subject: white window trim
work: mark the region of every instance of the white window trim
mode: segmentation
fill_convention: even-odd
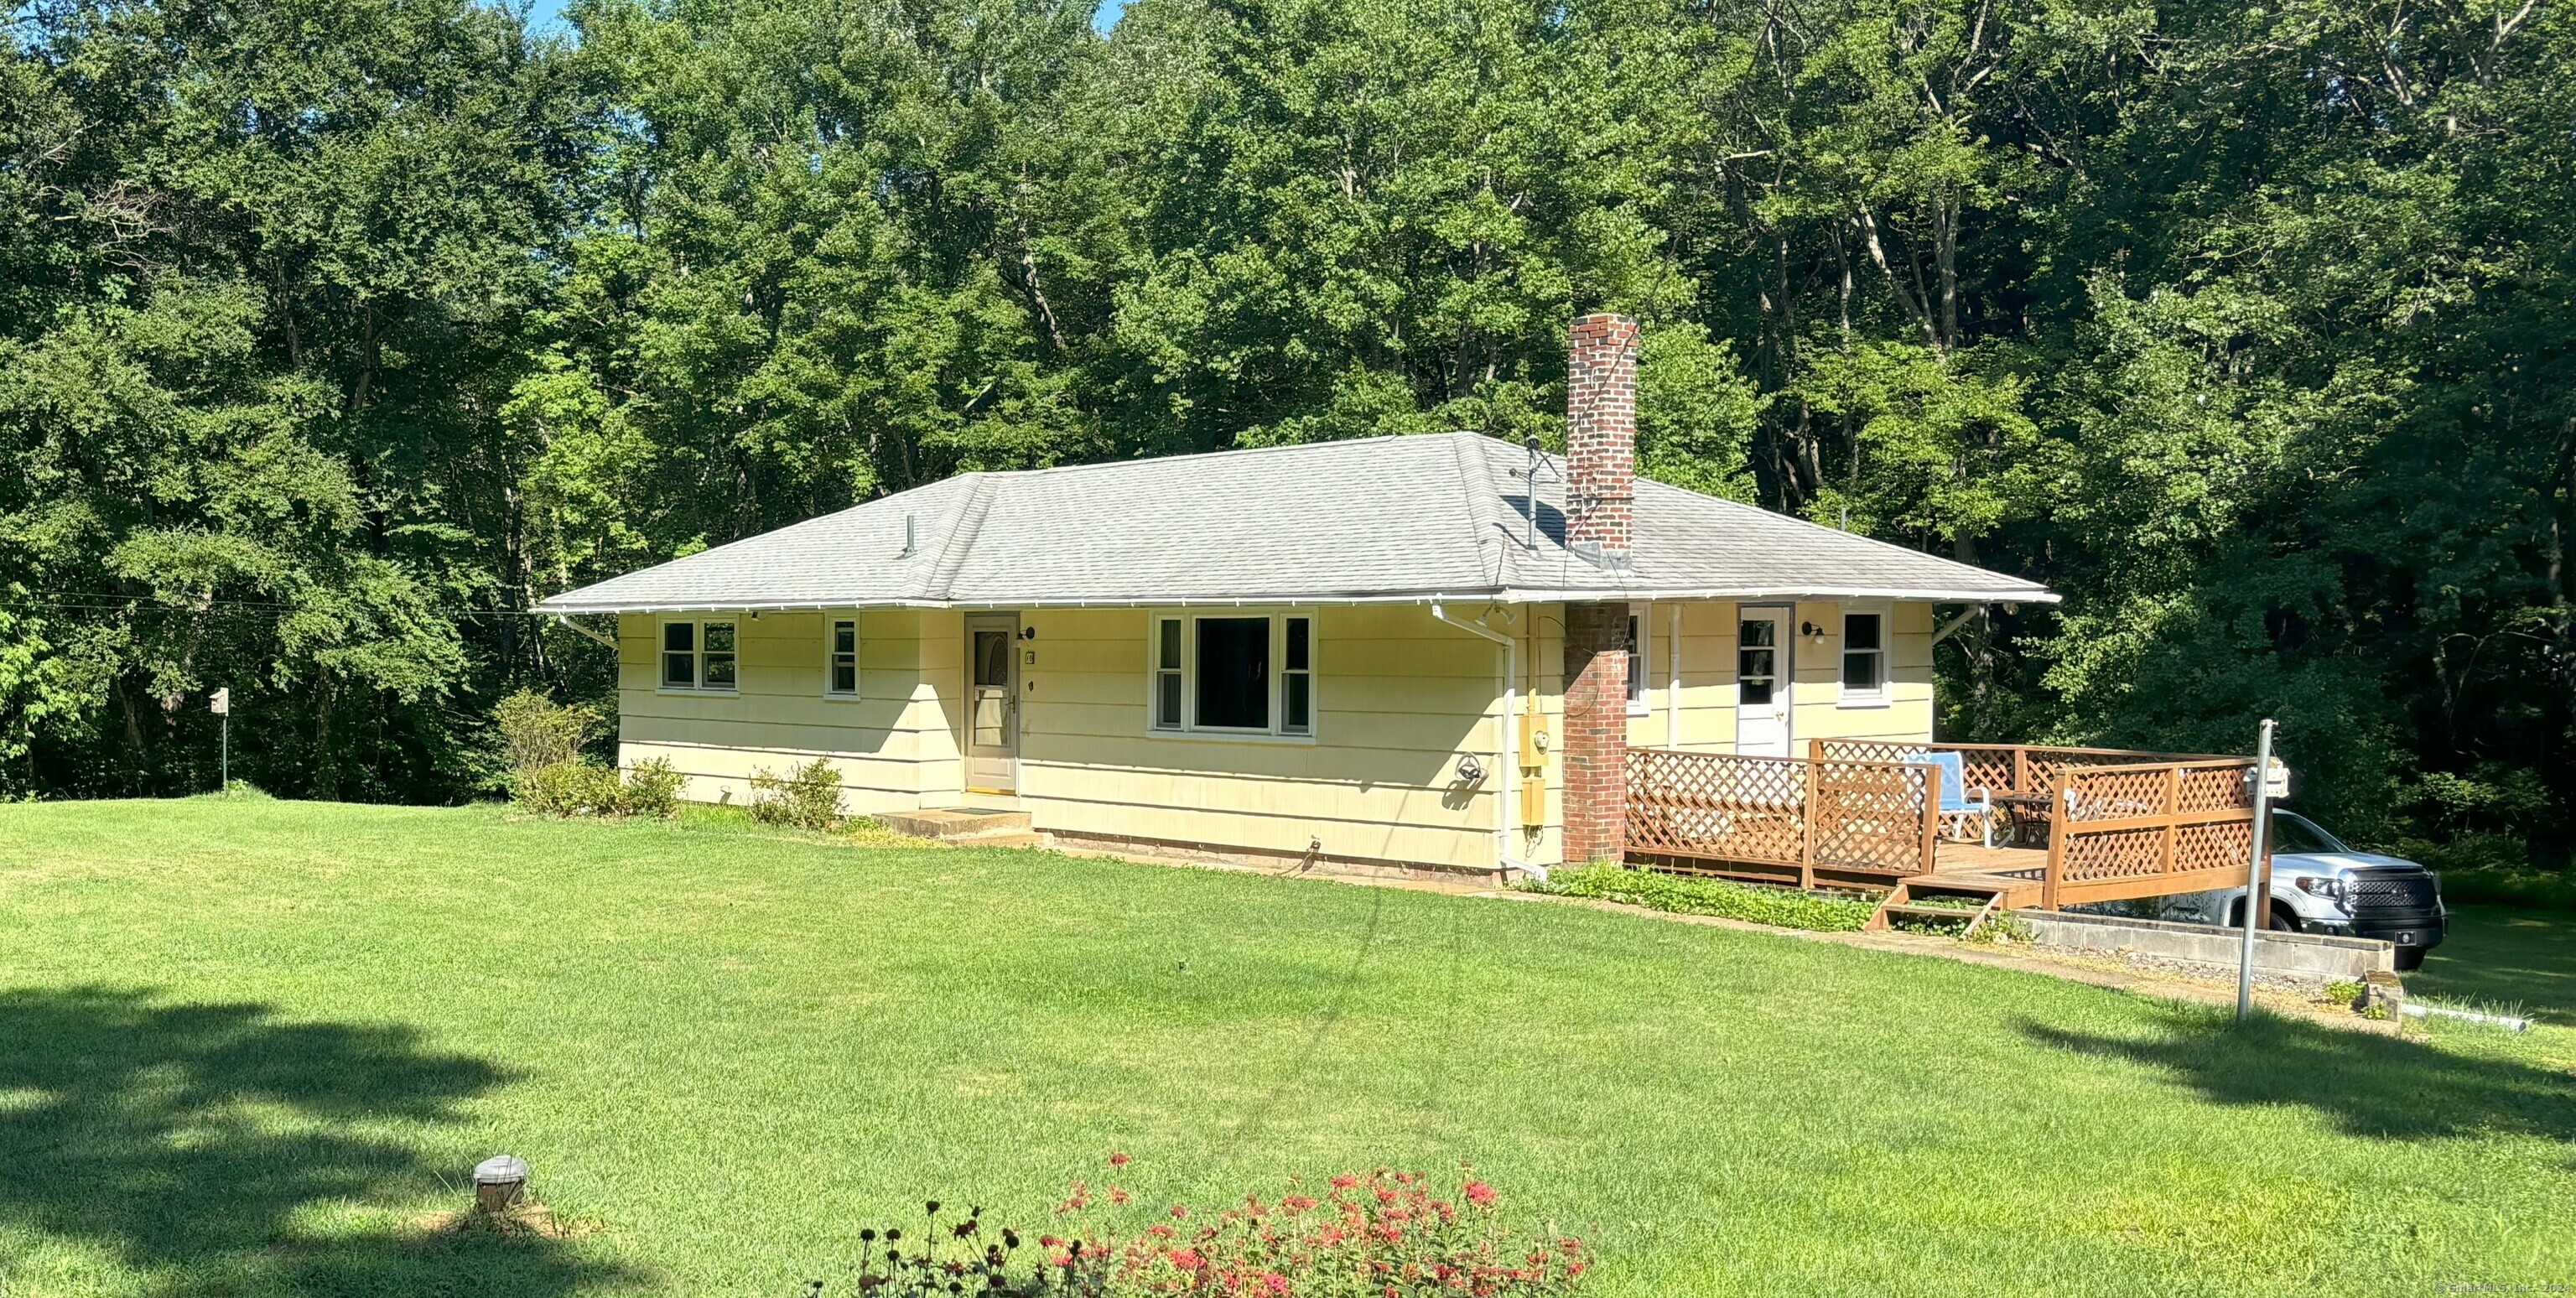
[[[1321,637],[1320,619],[1313,609],[1295,606],[1213,607],[1151,610],[1145,640],[1145,735],[1155,738],[1205,741],[1313,745],[1320,730],[1321,694],[1318,665]],[[1204,726],[1197,723],[1198,637],[1195,623],[1203,618],[1255,618],[1268,619],[1272,664],[1269,704],[1270,727],[1263,729]],[[1296,617],[1308,622],[1307,728],[1303,733],[1283,731],[1286,686],[1286,623]],[[1162,670],[1158,658],[1162,623],[1178,620],[1181,624],[1181,727],[1171,728],[1156,725],[1156,692]]]
[[[827,700],[837,702],[857,702],[863,694],[864,673],[859,660],[863,639],[860,634],[860,615],[854,611],[845,615],[828,613],[823,618],[822,695]],[[850,653],[853,687],[845,692],[834,689],[833,674],[838,651],[836,647],[836,629],[842,623],[850,624],[852,632],[852,649]]]
[[[747,618],[736,615],[703,615],[699,616],[665,616],[656,621],[652,667],[655,677],[657,694],[699,697],[731,697],[739,694],[743,668],[742,627]],[[705,626],[711,623],[730,625],[735,630],[734,681],[730,686],[710,687],[705,685]],[[693,680],[699,683],[686,686],[676,686],[668,683],[665,673],[665,626],[682,623],[693,625]]]
[[[1850,709],[1885,708],[1891,706],[1893,619],[1890,607],[1886,603],[1862,602],[1845,604],[1840,611],[1842,622],[1837,628],[1833,659],[1838,707]],[[1875,651],[1877,658],[1877,685],[1872,689],[1856,691],[1843,683],[1848,634],[1848,619],[1852,614],[1875,615],[1879,620],[1879,647]]]
[[[1654,605],[1646,602],[1631,602],[1628,615],[1637,627],[1637,648],[1629,663],[1627,715],[1633,718],[1651,716],[1654,710],[1653,657],[1654,630],[1652,616]]]

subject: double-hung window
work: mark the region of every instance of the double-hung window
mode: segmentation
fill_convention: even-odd
[[[1150,725],[1159,731],[1304,736],[1313,734],[1315,701],[1313,620],[1295,613],[1251,613],[1230,610],[1220,613],[1154,615],[1150,635]]]
[[[683,690],[733,691],[737,685],[737,657],[736,624],[732,619],[670,620],[662,624],[660,683],[663,689]]]
[[[1885,613],[1848,611],[1844,614],[1841,677],[1841,701],[1849,705],[1874,705],[1886,702],[1887,674]]]
[[[858,697],[858,651],[857,620],[853,618],[826,618],[826,668],[825,691],[829,697],[846,699]]]

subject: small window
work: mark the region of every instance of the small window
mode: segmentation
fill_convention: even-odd
[[[856,697],[858,692],[857,623],[855,619],[833,619],[828,621],[826,692],[837,697]]]
[[[660,682],[665,689],[735,690],[737,680],[736,622],[730,620],[676,621],[663,623]]]
[[[1180,618],[1157,618],[1155,625],[1153,726],[1158,729],[1177,730],[1183,727],[1184,676],[1183,671],[1183,624]]]
[[[1842,687],[1846,697],[1857,695],[1871,701],[1883,694],[1886,681],[1885,669],[1884,614],[1874,613],[1846,613],[1844,621],[1844,642],[1842,648]]]
[[[1651,640],[1645,629],[1649,606],[1632,610],[1627,619],[1625,643],[1626,695],[1628,709],[1633,715],[1651,711],[1646,696],[1646,684],[1651,670],[1645,651]]]
[[[1281,729],[1283,733],[1304,734],[1311,732],[1311,641],[1310,620],[1303,617],[1285,618],[1282,678]]]
[[[696,624],[688,622],[670,622],[663,625],[662,685],[667,688],[694,688],[697,683],[696,642]]]
[[[1205,617],[1197,620],[1197,660],[1196,723],[1203,728],[1261,730],[1269,729],[1270,653],[1270,620],[1265,617]]]

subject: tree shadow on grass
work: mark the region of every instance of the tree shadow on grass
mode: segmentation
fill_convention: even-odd
[[[2576,1075],[2511,1060],[2458,1053],[2406,1039],[2338,1029],[2264,1014],[2242,1027],[2206,1012],[2177,1008],[2163,1009],[2166,1031],[2149,1038],[2095,1036],[2039,1024],[2025,1024],[2022,1031],[2042,1044],[2078,1053],[2145,1064],[2165,1071],[2209,1101],[2229,1105],[2299,1105],[2309,1107],[2348,1135],[2404,1142],[2481,1135],[2534,1135],[2564,1143],[2576,1139]]]
[[[77,989],[0,993],[0,1220],[102,1254],[175,1295],[471,1294],[544,1296],[619,1284],[617,1269],[583,1259],[552,1238],[532,1234],[316,1225],[334,1207],[404,1205],[444,1183],[466,1197],[465,1169],[429,1165],[399,1129],[451,1121],[458,1103],[510,1080],[509,1072],[480,1059],[426,1049],[409,1028],[278,1021],[269,1007],[251,1004],[177,1004],[134,992]]]

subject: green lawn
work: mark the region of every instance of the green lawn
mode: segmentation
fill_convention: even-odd
[[[501,812],[199,801],[0,806],[0,1293],[51,1294],[776,1294],[849,1253],[859,1228],[929,1196],[978,1201],[1026,1224],[1114,1147],[1137,1156],[1128,1181],[1153,1195],[1211,1201],[1354,1165],[1477,1166],[1520,1217],[1589,1232],[1606,1255],[1599,1295],[2426,1293],[2447,1282],[2576,1282],[2576,1036],[2451,1029],[2426,1044],[2278,1022],[2236,1032],[2221,1017],[2031,975],[1541,903],[1478,900],[1008,852],[861,850],[714,826],[543,824]],[[424,1234],[424,1215],[463,1203],[465,1169],[505,1148],[530,1160],[544,1198],[588,1229],[564,1242]]]
[[[2560,911],[2524,910],[2485,905],[2454,906],[2445,943],[2428,954],[2422,971],[2408,979],[2409,991],[2426,994],[2448,1004],[2517,1011],[2544,1023],[2576,1028],[2576,914]]]

